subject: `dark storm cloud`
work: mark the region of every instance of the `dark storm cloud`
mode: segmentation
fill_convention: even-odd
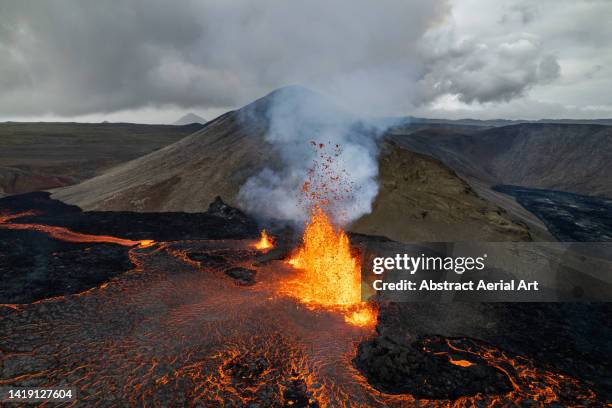
[[[177,7],[170,2],[159,1],[115,2],[74,1],[34,2],[2,2],[0,13],[0,47],[7,58],[0,62],[5,90],[0,100],[2,112],[37,113],[49,110],[62,114],[77,114],[98,111],[111,111],[140,106],[149,103],[178,103],[186,105],[202,102],[201,94],[206,94],[211,105],[225,104],[229,101],[215,79],[215,71],[190,70],[188,56],[202,38],[203,26],[193,12],[193,6]],[[171,79],[166,71],[174,71]]]
[[[5,114],[38,114],[48,112],[64,115],[76,115],[94,112],[109,112],[151,105],[175,104],[181,106],[223,107],[241,104],[273,88],[294,82],[321,84],[362,72],[376,72],[378,64],[392,64],[409,54],[426,28],[443,13],[443,1],[436,1],[426,4],[387,0],[375,3],[363,0],[329,3],[321,0],[304,3],[267,0],[258,2],[244,1],[226,2],[204,1],[75,1],[29,2],[4,0],[0,5],[0,50],[5,57],[0,62],[3,92],[0,98],[0,113]]]
[[[41,2],[0,0],[0,113],[3,117],[46,114],[69,116],[165,106],[216,108],[239,106],[275,88],[292,83],[300,83],[334,95],[357,108],[383,112],[391,110],[404,112],[450,94],[467,103],[508,101],[539,85],[554,82],[565,71],[555,52],[528,28],[535,27],[545,33],[553,30],[541,22],[542,10],[518,0],[483,29],[472,29],[476,24],[458,24],[478,8],[492,3],[487,2],[468,4],[465,15],[454,15],[450,10],[467,2],[384,0],[355,0],[294,2],[277,0],[193,1],[132,0],[128,1],[58,0]],[[593,34],[587,25],[574,34],[584,39]],[[584,19],[589,13],[578,10],[575,18]],[[549,36],[552,45],[562,39]]]
[[[425,96],[431,99],[443,94],[457,95],[461,101],[469,103],[476,102],[507,101],[523,95],[526,90],[535,85],[549,82],[559,77],[560,67],[555,56],[544,53],[537,39],[531,35],[520,33],[499,38],[465,38],[457,40],[454,32],[443,31],[430,36],[426,41],[427,50],[436,49],[435,53],[428,55],[424,53],[423,58],[426,63],[426,73],[421,83]]]

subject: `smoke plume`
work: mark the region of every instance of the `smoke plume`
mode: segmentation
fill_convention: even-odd
[[[268,126],[265,138],[274,148],[281,158],[281,163],[267,168],[245,182],[238,195],[242,206],[251,212],[265,217],[298,221],[303,221],[307,215],[309,206],[313,204],[304,188],[305,181],[314,194],[322,194],[321,200],[329,199],[328,210],[337,223],[348,223],[371,211],[371,205],[378,192],[377,138],[382,134],[382,129],[366,123],[351,114],[345,112],[324,96],[299,86],[289,86],[276,91],[265,98],[267,102],[266,111]]]

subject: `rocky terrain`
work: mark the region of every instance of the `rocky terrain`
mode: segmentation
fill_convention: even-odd
[[[607,198],[586,196],[572,193],[512,186],[503,185],[495,186],[494,190],[515,197],[518,202],[540,218],[559,241],[596,242],[607,242],[612,241],[612,200]]]
[[[286,288],[300,276],[285,260],[295,247],[297,234],[286,223],[265,219],[276,246],[267,252],[257,250],[258,220],[238,209],[238,190],[251,175],[278,164],[278,154],[266,141],[268,99],[263,98],[239,110],[223,115],[174,143],[164,132],[122,155],[102,142],[77,152],[67,147],[56,163],[78,163],[40,173],[62,178],[68,168],[94,177],[49,193],[39,192],[0,198],[0,329],[0,384],[20,386],[76,386],[80,405],[122,406],[131,405],[163,406],[314,407],[353,405],[367,407],[445,406],[608,406],[612,401],[611,303],[607,303],[400,303],[377,295],[366,302],[377,318],[365,325],[350,324],[343,309],[304,303]],[[350,244],[368,257],[410,252],[409,241],[452,241],[609,240],[608,199],[537,189],[533,186],[609,195],[609,127],[597,124],[487,124],[465,122],[413,123],[394,128],[379,145],[379,191],[371,213],[351,224]],[[593,280],[565,284],[577,302],[594,287],[605,295],[609,288]],[[28,147],[13,145],[13,157],[19,149],[45,151],[37,142]],[[503,259],[499,264],[501,276],[517,265]],[[108,170],[101,158],[116,158],[122,162]],[[92,160],[72,162],[70,157],[86,157],[90,148]],[[73,183],[75,178],[52,181],[58,185]],[[570,261],[587,262],[581,252]],[[562,270],[553,278],[566,280]],[[601,254],[588,252],[599,262]],[[492,186],[513,182],[515,186]]]
[[[0,303],[27,303],[49,297],[77,293],[99,285],[135,267],[129,252],[142,240],[164,241],[198,239],[221,239],[253,237],[258,235],[257,225],[238,210],[228,207],[220,199],[212,203],[207,212],[194,214],[174,213],[82,212],[78,207],[70,206],[49,198],[49,193],[39,192],[0,198],[0,279],[5,282],[0,290]],[[96,237],[117,236],[129,241],[124,245],[117,245],[110,242],[69,242],[51,238],[45,229],[12,230],[3,228],[2,214],[24,214],[13,222],[27,224],[66,228]]]
[[[563,372],[575,378],[584,378],[605,399],[612,399],[611,364],[600,360],[599,352],[609,356],[612,350],[608,340],[611,333],[609,327],[598,327],[599,323],[611,317],[612,309],[609,303],[580,304],[576,303],[459,303],[448,304],[414,303],[392,303],[383,307],[379,315],[378,335],[360,346],[357,362],[380,388],[396,391],[420,380],[413,378],[415,366],[426,367],[432,363],[426,360],[432,357],[426,354],[420,357],[413,351],[422,349],[424,343],[441,341],[428,333],[434,333],[446,339],[454,339],[456,348],[452,357],[456,360],[478,361],[486,352],[468,353],[462,350],[495,347],[499,347],[504,350],[504,355],[498,354],[500,367],[517,367],[516,362],[526,358],[536,362],[539,368],[554,372]],[[481,380],[489,381],[486,387],[508,387],[503,381],[480,373]],[[386,359],[393,361],[393,369],[382,370],[382,362]],[[467,378],[464,372],[453,385],[459,386]],[[401,354],[413,355],[402,360]],[[391,375],[392,370],[399,371],[398,375]]]

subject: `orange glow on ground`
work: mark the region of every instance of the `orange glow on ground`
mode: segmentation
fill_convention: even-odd
[[[273,242],[272,240],[267,233],[265,229],[261,231],[261,237],[259,241],[254,245],[257,250],[264,251],[268,250],[272,248],[273,248]]]
[[[463,367],[469,367],[473,365],[475,365],[469,361],[465,360],[455,360],[451,359],[448,361],[452,364]]]
[[[341,308],[345,313],[345,321],[351,324],[359,326],[367,326],[376,321],[376,314],[369,306],[361,304],[361,268],[359,259],[351,250],[348,237],[342,229],[334,227],[329,217],[322,208],[316,206],[312,209],[311,218],[307,224],[303,236],[301,245],[287,262],[295,268],[300,270],[299,277],[286,285],[287,291],[293,296],[306,303],[335,308]]]

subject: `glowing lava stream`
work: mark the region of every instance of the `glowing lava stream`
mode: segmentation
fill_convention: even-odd
[[[137,246],[142,247],[150,247],[156,242],[152,240],[143,240],[137,241],[119,238],[111,236],[85,234],[72,231],[64,227],[44,225],[42,224],[17,223],[17,224],[6,222],[14,219],[36,214],[32,212],[25,212],[23,213],[8,215],[0,215],[0,228],[15,230],[31,230],[45,233],[55,239],[67,242],[78,243],[111,243],[129,247]]]
[[[303,243],[287,262],[301,272],[298,279],[288,282],[285,288],[287,292],[305,303],[335,309],[340,309],[345,313],[345,322],[358,326],[370,326],[376,324],[376,312],[368,305],[361,302],[361,282],[360,278],[361,268],[358,257],[351,251],[348,237],[342,229],[336,229],[328,216],[322,208],[316,206],[312,209],[311,220],[307,223],[303,236]]]

